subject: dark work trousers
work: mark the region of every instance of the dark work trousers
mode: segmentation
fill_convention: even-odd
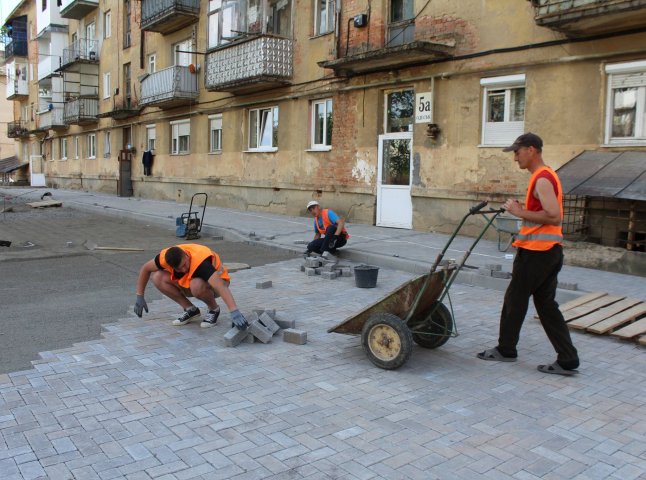
[[[534,304],[542,325],[557,354],[557,362],[563,369],[574,369],[580,366],[577,351],[573,345],[568,327],[555,299],[557,284],[557,276],[563,264],[563,253],[561,245],[557,245],[546,251],[535,251],[519,248],[513,264],[512,278],[505,294],[501,315],[498,350],[503,356],[516,357],[520,331],[528,309],[529,297],[533,296]]]
[[[339,248],[345,245],[347,241],[344,234],[336,236],[335,233],[338,226],[333,224],[328,227],[327,228],[324,236],[314,240],[308,244],[307,249],[308,252],[313,252],[321,254],[326,251],[333,253]]]

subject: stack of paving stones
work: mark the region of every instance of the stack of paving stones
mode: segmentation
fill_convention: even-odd
[[[300,345],[307,343],[307,332],[295,328],[295,321],[278,318],[274,309],[256,309],[250,314],[245,315],[250,326],[245,330],[240,330],[233,326],[224,336],[226,346],[230,347],[234,347],[243,342],[248,343],[253,343],[257,341],[264,343],[269,343],[277,332],[282,329],[283,341]]]
[[[319,275],[325,279],[332,280],[341,277],[352,277],[352,270],[351,266],[336,264],[320,258],[310,257],[306,257],[300,268],[307,276],[314,276]]]

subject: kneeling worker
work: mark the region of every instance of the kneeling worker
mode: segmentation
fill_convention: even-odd
[[[144,292],[150,278],[157,289],[184,309],[183,314],[171,323],[177,326],[185,325],[200,314],[200,310],[186,297],[193,296],[204,302],[208,306],[208,311],[202,320],[201,327],[206,328],[216,325],[220,310],[215,297],[221,297],[230,312],[233,324],[242,331],[248,327],[247,321],[240,312],[228,287],[230,280],[227,269],[222,264],[218,255],[209,248],[198,244],[182,244],[162,250],[154,259],[147,262],[141,267],[137,283],[134,312],[141,318],[144,309],[148,313],[148,307],[144,297]]]
[[[345,219],[340,217],[331,209],[321,209],[320,205],[317,201],[313,200],[307,204],[307,210],[314,218],[314,229],[315,233],[314,240],[307,245],[307,254],[314,252],[322,255],[325,259],[333,261],[338,260],[333,256],[337,249],[344,246],[347,242],[349,235],[344,227],[345,223]]]

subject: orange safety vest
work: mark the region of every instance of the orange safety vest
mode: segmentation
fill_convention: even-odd
[[[327,229],[333,223],[329,220],[328,209],[323,209],[320,216],[323,222],[323,229],[319,225],[319,220],[318,222],[319,216],[315,217],[315,226],[318,232],[322,235],[324,235]],[[350,237],[345,228],[342,231],[342,233],[348,240]]]
[[[557,244],[562,244],[563,236],[561,225],[551,225],[539,224],[523,220],[520,229],[513,244],[514,247],[537,251],[544,251],[548,250]],[[562,187],[559,179],[555,172],[547,166],[543,166],[533,173],[530,179],[526,195],[525,208],[530,203],[539,174],[547,170],[553,177],[557,186],[557,200],[560,208],[561,218],[563,218]]]
[[[181,244],[177,246],[188,255],[190,260],[189,267],[189,271],[180,278],[175,277],[175,270],[166,262],[165,257],[168,248],[161,251],[159,255],[159,261],[162,268],[170,273],[171,279],[182,287],[186,288],[190,288],[190,282],[196,269],[206,259],[210,258],[217,274],[219,274],[221,279],[225,281],[230,281],[227,268],[221,262],[219,256],[208,247],[197,244]]]

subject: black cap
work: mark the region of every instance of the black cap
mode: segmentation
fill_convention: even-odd
[[[528,132],[518,137],[511,146],[504,148],[503,152],[517,151],[520,147],[533,147],[542,152],[543,143],[542,139],[538,135]]]

